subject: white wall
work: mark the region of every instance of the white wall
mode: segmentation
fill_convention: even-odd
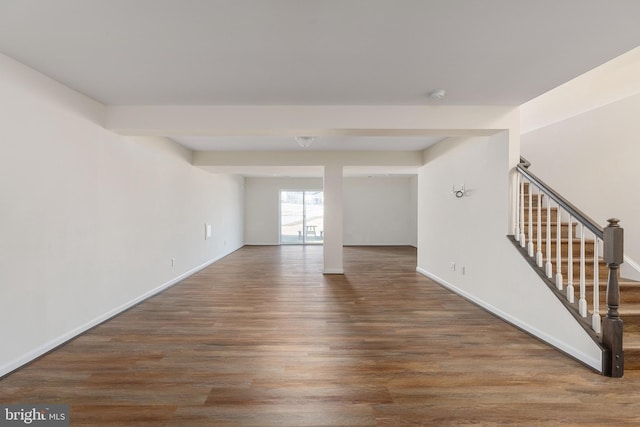
[[[507,132],[495,136],[448,140],[433,146],[425,152],[425,163],[419,175],[418,214],[418,271],[432,278],[501,317],[572,355],[597,369],[601,369],[601,353],[597,346],[547,287],[506,237],[509,232],[509,172],[512,166]],[[459,199],[450,194],[453,184],[465,184],[468,195]],[[455,270],[450,269],[452,261],[456,266]]]
[[[233,251],[243,245],[243,179],[232,176],[215,176],[190,165],[192,153],[170,141],[151,137],[125,138],[104,129],[100,124],[103,106],[5,57],[0,55],[0,236],[0,329],[3,343],[0,347],[0,375],[5,374],[79,333],[160,289],[173,283],[184,275]],[[212,223],[213,237],[204,240],[204,223]]]
[[[522,121],[527,132],[521,136],[522,155],[532,162],[531,171],[554,188],[602,226],[606,226],[608,218],[615,217],[621,220],[621,225],[625,230],[625,262],[621,268],[622,276],[640,280],[640,205],[637,194],[640,171],[638,164],[640,157],[640,122],[637,117],[640,110],[640,81],[637,77],[640,69],[640,47],[524,105],[522,109]],[[577,104],[576,99],[583,100],[582,104]]]
[[[522,154],[533,163],[529,169],[601,225],[605,227],[607,218],[617,217],[625,231],[625,253],[628,258],[621,273],[631,278],[640,279],[640,274],[628,269],[630,263],[637,265],[640,260],[640,206],[638,194],[640,150],[640,121],[637,116],[640,111],[640,95],[636,95],[533,131],[522,136]]]
[[[416,245],[417,179],[405,178],[344,178],[344,243],[348,245]],[[321,178],[245,178],[245,244],[268,245],[275,245],[279,243],[279,190],[303,190],[322,189],[323,183]]]
[[[413,203],[416,199],[413,195],[414,188],[410,177],[375,177],[368,178],[344,178],[344,245],[415,245],[416,237],[416,217],[417,205]]]

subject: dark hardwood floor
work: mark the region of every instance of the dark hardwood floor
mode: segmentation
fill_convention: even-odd
[[[0,403],[65,403],[71,406],[71,425],[154,426],[284,426],[533,425],[640,425],[640,371],[627,372],[622,380],[603,377],[416,273],[416,249],[408,247],[345,247],[345,276],[322,276],[322,246],[244,247],[166,291],[99,326],[31,364],[0,380]]]

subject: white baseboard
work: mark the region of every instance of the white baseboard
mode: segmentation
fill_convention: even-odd
[[[324,269],[323,272],[323,274],[327,275],[331,275],[336,274],[336,275],[340,274],[344,274],[344,270],[342,269]]]
[[[0,378],[31,362],[41,356],[92,328],[104,322],[149,298],[154,296],[190,276],[205,268],[233,252],[238,249],[234,249],[226,254],[219,256],[199,265],[161,285],[141,295],[126,303],[119,306],[68,332],[54,339],[10,362],[0,367]]]
[[[508,314],[486,302],[460,289],[443,279],[417,266],[416,271],[455,293],[461,296],[497,316],[534,336],[591,367],[598,372],[602,372],[602,360],[593,358],[589,355],[558,340],[533,326],[526,323]]]

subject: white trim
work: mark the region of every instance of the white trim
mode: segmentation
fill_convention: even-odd
[[[338,274],[344,274],[344,270],[342,269],[324,269],[323,272],[323,274],[327,275]]]
[[[559,341],[540,330],[512,316],[476,297],[460,289],[441,278],[417,266],[416,271],[436,282],[477,305],[534,336],[546,342],[556,348],[574,357],[599,372],[602,372],[602,360],[593,358],[589,355],[585,354],[579,350],[569,346],[564,343]]]
[[[174,285],[188,277],[216,262],[238,249],[236,249],[225,254],[210,260],[133,299],[133,300],[123,304],[68,332],[56,338],[49,341],[43,345],[0,367],[0,378],[31,362],[41,356],[61,345],[73,339],[92,328],[102,323],[134,306]]]
[[[633,280],[640,280],[640,264],[639,264],[625,255],[624,258],[624,263],[620,267],[621,271],[620,272],[622,277]]]

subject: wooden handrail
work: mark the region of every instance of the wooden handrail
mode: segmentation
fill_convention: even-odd
[[[518,171],[530,181],[533,183],[552,199],[573,217],[586,227],[599,238],[603,239],[603,228],[599,226],[596,222],[568,201],[542,180],[528,170],[528,168],[531,164],[523,158],[521,158],[521,162],[517,167]]]
[[[527,169],[531,166],[531,162],[530,162],[525,158],[521,156],[519,164],[526,169]]]

